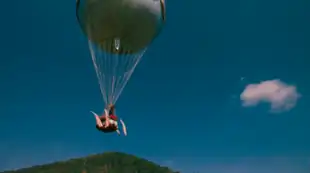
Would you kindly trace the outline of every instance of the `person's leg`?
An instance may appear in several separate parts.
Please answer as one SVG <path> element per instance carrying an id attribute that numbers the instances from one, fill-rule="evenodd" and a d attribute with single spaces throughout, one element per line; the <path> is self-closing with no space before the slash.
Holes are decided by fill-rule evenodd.
<path id="1" fill-rule="evenodd" d="M 98 127 L 102 127 L 103 126 L 102 122 L 97 114 L 91 111 L 91 113 L 93 113 L 96 120 L 96 124 Z"/>
<path id="2" fill-rule="evenodd" d="M 116 131 L 119 136 L 120 134 L 120 132 L 118 128 Z"/>
<path id="3" fill-rule="evenodd" d="M 123 119 L 120 119 L 120 123 L 121 122 L 124 135 L 127 136 L 127 131 L 125 123 L 121 120 Z"/>
<path id="4" fill-rule="evenodd" d="M 110 119 L 109 118 L 110 124 L 110 125 L 115 126 L 117 127 L 118 125 L 117 121 Z"/>
<path id="5" fill-rule="evenodd" d="M 100 126 L 98 127 L 103 127 L 103 124 L 99 117 L 100 116 L 95 116 L 96 120 L 96 125 Z"/>
<path id="6" fill-rule="evenodd" d="M 116 131 L 119 136 L 120 134 L 119 127 L 118 126 L 118 122 L 114 120 L 112 120 L 113 122 L 113 127 L 114 125 L 117 130 Z"/>
<path id="7" fill-rule="evenodd" d="M 96 128 L 97 130 L 102 131 L 102 128 L 104 127 L 99 127 L 96 123 Z"/>
<path id="8" fill-rule="evenodd" d="M 117 122 L 115 120 L 109 119 L 109 122 L 110 126 L 108 126 L 114 129 L 118 129 Z"/>

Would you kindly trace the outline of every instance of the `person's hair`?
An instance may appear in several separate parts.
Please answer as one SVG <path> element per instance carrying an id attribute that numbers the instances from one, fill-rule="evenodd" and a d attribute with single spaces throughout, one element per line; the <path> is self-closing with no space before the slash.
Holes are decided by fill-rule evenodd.
<path id="1" fill-rule="evenodd" d="M 110 113 L 114 115 L 115 113 L 115 106 L 113 105 L 111 105 L 109 109 Z"/>

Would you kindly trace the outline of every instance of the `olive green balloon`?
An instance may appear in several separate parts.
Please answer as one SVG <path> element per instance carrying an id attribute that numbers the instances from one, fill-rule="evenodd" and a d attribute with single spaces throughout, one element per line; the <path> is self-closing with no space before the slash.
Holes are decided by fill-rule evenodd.
<path id="1" fill-rule="evenodd" d="M 161 30 L 165 17 L 165 8 L 162 0 L 158 1 L 154 0 L 77 0 L 76 15 L 82 30 L 85 33 L 89 40 L 99 48 L 109 53 L 126 54 L 136 53 L 146 48 L 153 40 Z"/>

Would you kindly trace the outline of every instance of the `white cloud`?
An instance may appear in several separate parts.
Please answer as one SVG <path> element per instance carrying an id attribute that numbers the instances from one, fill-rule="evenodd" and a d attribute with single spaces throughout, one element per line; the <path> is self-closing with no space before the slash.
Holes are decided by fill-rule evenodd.
<path id="1" fill-rule="evenodd" d="M 270 103 L 272 112 L 279 112 L 286 111 L 291 109 L 296 105 L 297 101 L 300 97 L 300 95 L 297 91 L 296 87 L 292 85 L 289 85 L 284 83 L 279 80 L 267 80 L 269 81 L 264 81 L 258 84 L 251 84 L 247 85 L 243 92 L 241 93 L 240 98 L 243 102 L 243 106 L 247 107 L 250 106 L 255 106 L 261 102 L 265 102 Z"/>

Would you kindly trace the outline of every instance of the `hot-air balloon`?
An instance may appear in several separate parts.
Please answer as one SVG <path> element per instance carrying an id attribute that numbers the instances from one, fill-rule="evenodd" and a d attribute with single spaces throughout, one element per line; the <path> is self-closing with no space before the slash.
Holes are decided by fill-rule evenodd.
<path id="1" fill-rule="evenodd" d="M 76 0 L 76 16 L 83 33 L 87 36 L 89 48 L 92 60 L 99 84 L 101 93 L 106 107 L 102 116 L 98 116 L 96 113 L 91 111 L 94 115 L 96 119 L 96 125 L 97 129 L 105 133 L 116 132 L 120 135 L 118 128 L 117 119 L 115 115 L 115 104 L 129 80 L 148 47 L 160 32 L 165 22 L 165 5 L 164 0 Z M 126 124 L 120 119 L 124 135 L 127 135 Z"/>

